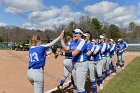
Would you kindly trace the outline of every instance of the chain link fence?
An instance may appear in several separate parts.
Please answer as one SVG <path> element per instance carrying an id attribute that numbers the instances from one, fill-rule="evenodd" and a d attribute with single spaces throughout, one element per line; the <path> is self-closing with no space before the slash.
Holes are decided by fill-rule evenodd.
<path id="1" fill-rule="evenodd" d="M 128 46 L 127 51 L 139 51 L 140 53 L 140 38 L 125 38 L 124 41 L 127 42 Z M 1 50 L 10 49 L 11 47 L 11 43 L 5 42 L 0 42 L 0 48 Z M 44 43 L 49 43 L 46 41 L 44 41 Z M 60 42 L 56 43 L 57 44 Z"/>
<path id="2" fill-rule="evenodd" d="M 140 53 L 140 38 L 126 38 L 124 39 L 126 43 L 127 41 L 128 46 L 127 50 L 130 51 L 139 51 Z"/>

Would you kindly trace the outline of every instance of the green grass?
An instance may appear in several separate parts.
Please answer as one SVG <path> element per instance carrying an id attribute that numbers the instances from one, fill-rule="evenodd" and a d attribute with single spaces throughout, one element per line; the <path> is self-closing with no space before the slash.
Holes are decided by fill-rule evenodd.
<path id="1" fill-rule="evenodd" d="M 126 68 L 125 66 L 125 69 L 116 75 L 109 83 L 109 84 L 104 87 L 104 89 L 99 91 L 99 93 L 140 93 L 140 57 L 136 57 L 129 65 L 128 64 Z"/>

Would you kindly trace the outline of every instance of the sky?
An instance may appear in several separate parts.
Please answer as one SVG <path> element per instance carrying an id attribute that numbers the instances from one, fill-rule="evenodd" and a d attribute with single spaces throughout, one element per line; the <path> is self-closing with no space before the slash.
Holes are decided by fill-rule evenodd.
<path id="1" fill-rule="evenodd" d="M 123 26 L 127 26 L 130 22 L 134 22 L 138 25 L 140 25 L 140 0 L 0 0 L 0 26 L 7 26 L 5 25 L 18 26 L 23 28 L 32 29 L 39 29 L 41 30 L 50 29 L 52 30 L 56 28 L 54 27 L 58 27 L 61 25 L 66 25 L 70 23 L 72 21 L 77 22 L 79 18 L 83 16 L 88 15 L 92 18 L 97 18 L 102 22 L 107 22 L 111 24 L 115 24 L 119 26 L 121 25 Z"/>

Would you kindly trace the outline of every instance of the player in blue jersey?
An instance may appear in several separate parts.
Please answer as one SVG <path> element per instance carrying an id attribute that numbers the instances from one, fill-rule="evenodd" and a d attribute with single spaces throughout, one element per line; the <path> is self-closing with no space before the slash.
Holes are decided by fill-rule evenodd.
<path id="1" fill-rule="evenodd" d="M 41 45 L 41 38 L 38 36 L 33 36 L 31 40 L 30 41 L 30 46 L 31 46 L 29 50 L 29 56 L 28 71 L 28 79 L 34 87 L 34 93 L 44 93 L 44 69 L 46 57 L 46 52 L 49 48 L 50 47 L 53 45 L 63 36 L 64 32 L 64 30 L 56 39 L 49 43 L 44 45 Z"/>
<path id="2" fill-rule="evenodd" d="M 73 67 L 74 67 L 72 71 L 72 75 L 74 80 L 74 82 L 77 88 L 77 93 L 86 93 L 85 88 L 85 84 L 88 67 L 87 58 L 86 51 L 87 53 L 87 46 L 85 40 L 82 39 L 82 34 L 83 34 L 82 30 L 78 29 L 75 29 L 73 33 L 73 40 L 70 46 L 65 48 L 67 49 L 65 50 L 73 50 L 70 52 L 71 51 L 63 52 L 62 51 L 62 55 L 68 56 L 72 57 Z"/>
<path id="3" fill-rule="evenodd" d="M 86 37 L 85 40 L 87 44 L 87 58 L 88 62 L 87 60 L 88 64 L 88 69 L 89 73 L 88 73 L 90 78 L 91 84 L 92 82 L 92 87 L 93 93 L 97 93 L 96 79 L 96 76 L 95 73 L 96 75 L 95 70 L 96 69 L 95 66 L 94 62 L 93 59 L 94 61 L 92 54 L 93 56 L 92 52 L 93 54 L 93 47 L 95 47 L 95 46 L 91 40 L 92 39 L 91 35 L 92 36 L 90 32 L 88 31 L 86 32 L 85 32 L 84 36 Z"/>
<path id="4" fill-rule="evenodd" d="M 128 48 L 126 41 L 125 43 L 123 39 L 119 39 L 118 42 L 119 40 L 118 51 L 118 68 L 121 64 L 121 68 L 124 69 L 124 63 L 126 52 L 127 46 Z"/>
<path id="5" fill-rule="evenodd" d="M 73 66 L 72 65 L 72 57 L 66 56 L 65 57 L 65 58 L 63 62 L 64 68 L 64 74 L 61 80 L 60 81 L 60 85 L 57 87 L 60 89 L 64 88 L 63 87 L 63 85 L 66 79 L 70 73 L 72 73 Z M 66 41 L 66 46 L 69 47 L 70 47 L 71 41 L 72 43 L 72 38 L 69 36 L 67 36 Z M 61 43 L 64 50 L 66 49 L 65 45 L 62 45 L 65 43 L 64 40 L 61 39 Z M 73 78 L 71 75 L 71 83 L 73 84 L 74 83 Z M 70 51 L 72 50 L 67 50 Z"/>
<path id="6" fill-rule="evenodd" d="M 105 66 L 106 74 L 106 80 L 109 80 L 110 78 L 110 67 L 111 63 L 110 52 L 110 47 L 108 37 L 107 39 L 106 37 L 105 42 L 107 45 L 106 52 L 105 50 L 106 62 Z"/>
<path id="7" fill-rule="evenodd" d="M 103 76 L 102 72 L 103 68 L 102 61 L 102 56 L 100 51 L 101 49 L 98 43 L 96 42 L 98 41 L 93 40 L 94 46 L 92 49 L 93 53 L 92 57 L 93 55 L 93 59 L 95 67 L 94 66 L 95 70 L 95 73 L 97 73 L 97 78 L 98 76 L 99 80 L 100 89 L 103 89 L 102 80 L 103 80 Z M 96 84 L 94 84 L 95 89 L 96 88 Z"/>
<path id="8" fill-rule="evenodd" d="M 103 81 L 105 78 L 105 67 L 106 61 L 106 57 L 105 53 L 107 49 L 107 44 L 105 42 L 105 36 L 104 35 L 100 35 L 99 37 L 99 41 L 100 51 L 102 57 L 102 61 L 103 73 Z"/>
<path id="9" fill-rule="evenodd" d="M 117 60 L 116 49 L 116 45 L 114 40 L 113 39 L 109 39 L 110 51 L 111 62 L 113 67 L 113 69 L 112 67 L 113 73 L 110 75 L 116 75 L 116 66 Z"/>

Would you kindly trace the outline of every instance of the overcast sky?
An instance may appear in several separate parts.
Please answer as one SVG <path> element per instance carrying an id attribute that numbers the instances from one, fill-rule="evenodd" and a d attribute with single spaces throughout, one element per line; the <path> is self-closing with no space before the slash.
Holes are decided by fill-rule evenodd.
<path id="1" fill-rule="evenodd" d="M 63 24 L 67 25 L 69 22 L 74 21 L 75 21 L 80 17 L 87 14 L 91 16 L 91 17 L 95 17 L 101 20 L 101 21 L 105 21 L 111 23 L 119 25 L 126 25 L 130 22 L 132 21 L 140 25 L 140 1 L 138 0 L 0 0 L 0 25 L 13 25 L 31 29 L 40 29 L 42 30 L 47 28 L 48 29 L 53 29 L 54 26 L 57 26 L 56 27 Z"/>

